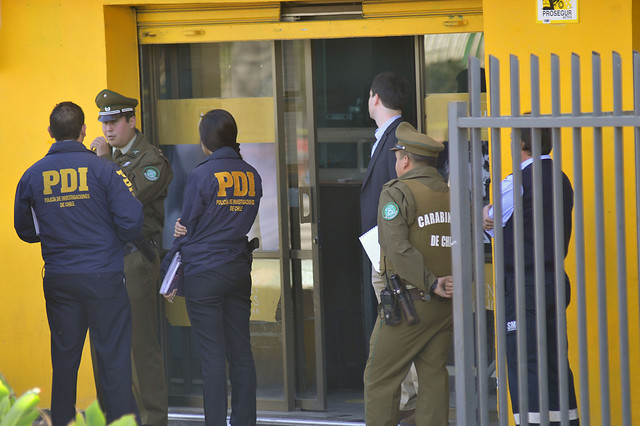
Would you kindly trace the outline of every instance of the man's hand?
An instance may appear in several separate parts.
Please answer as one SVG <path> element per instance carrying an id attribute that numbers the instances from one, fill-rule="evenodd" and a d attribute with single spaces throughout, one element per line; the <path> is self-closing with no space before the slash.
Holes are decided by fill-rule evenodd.
<path id="1" fill-rule="evenodd" d="M 485 230 L 492 230 L 494 225 L 494 220 L 493 218 L 489 216 L 489 211 L 492 207 L 492 204 L 487 204 L 483 209 L 483 226 Z"/>
<path id="2" fill-rule="evenodd" d="M 97 156 L 102 156 L 107 155 L 111 153 L 111 147 L 104 137 L 101 136 L 93 140 L 90 145 L 90 149 L 96 152 Z"/>
<path id="3" fill-rule="evenodd" d="M 438 282 L 434 290 L 435 294 L 443 298 L 451 298 L 453 294 L 453 277 L 451 276 L 438 277 Z"/>
<path id="4" fill-rule="evenodd" d="M 187 231 L 187 228 L 180 223 L 180 219 L 179 217 L 176 221 L 174 228 L 174 237 L 177 238 L 186 235 Z"/>

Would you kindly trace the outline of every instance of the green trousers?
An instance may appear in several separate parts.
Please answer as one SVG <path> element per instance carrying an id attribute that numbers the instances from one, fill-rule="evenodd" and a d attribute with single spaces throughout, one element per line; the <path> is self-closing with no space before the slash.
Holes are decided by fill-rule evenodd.
<path id="1" fill-rule="evenodd" d="M 396 426 L 398 422 L 398 414 L 400 394 L 400 385 L 410 369 L 411 363 L 415 363 L 419 386 L 415 411 L 416 425 L 443 426 L 448 425 L 449 401 L 449 379 L 446 365 L 453 334 L 452 304 L 450 300 L 443 301 L 434 297 L 429 301 L 413 301 L 420 321 L 411 327 L 404 322 L 396 326 L 386 325 L 378 318 L 371 336 L 369 356 L 364 374 L 365 394 L 365 418 L 367 426 Z"/>
<path id="2" fill-rule="evenodd" d="M 135 251 L 125 256 L 125 270 L 126 286 L 131 306 L 132 316 L 132 373 L 133 391 L 143 425 L 164 426 L 168 425 L 168 395 L 163 356 L 158 337 L 159 260 L 158 256 L 152 263 L 139 251 Z M 95 354 L 92 348 L 92 356 L 99 401 L 104 401 L 104 397 L 100 393 L 97 381 Z"/>

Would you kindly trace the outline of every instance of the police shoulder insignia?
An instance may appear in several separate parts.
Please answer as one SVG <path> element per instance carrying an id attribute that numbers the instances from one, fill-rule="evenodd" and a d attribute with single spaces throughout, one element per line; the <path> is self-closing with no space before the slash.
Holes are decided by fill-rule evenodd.
<path id="1" fill-rule="evenodd" d="M 160 173 L 157 168 L 153 167 L 154 166 L 150 166 L 146 168 L 145 168 L 143 172 L 145 178 L 149 181 L 156 181 L 160 178 Z"/>
<path id="2" fill-rule="evenodd" d="M 392 220 L 398 215 L 399 211 L 398 205 L 394 202 L 387 202 L 389 203 L 385 204 L 382 210 L 382 217 L 386 220 Z"/>

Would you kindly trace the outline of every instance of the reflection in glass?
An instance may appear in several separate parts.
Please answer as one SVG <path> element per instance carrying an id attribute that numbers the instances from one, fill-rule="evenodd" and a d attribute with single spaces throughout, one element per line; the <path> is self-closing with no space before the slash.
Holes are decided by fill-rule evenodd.
<path id="1" fill-rule="evenodd" d="M 157 58 L 158 88 L 158 99 L 178 99 L 232 97 L 253 97 L 272 96 L 273 88 L 271 66 L 271 43 L 263 41 L 219 43 L 155 45 Z"/>
<path id="2" fill-rule="evenodd" d="M 301 306 L 298 312 L 301 314 L 299 322 L 303 332 L 299 337 L 303 341 L 297 342 L 299 354 L 304 354 L 303 362 L 297 361 L 298 368 L 297 375 L 298 387 L 297 392 L 298 398 L 314 398 L 317 394 L 316 371 L 316 348 L 314 297 L 313 272 L 313 261 L 310 259 L 300 260 L 301 290 L 301 295 L 296 299 Z"/>
<path id="3" fill-rule="evenodd" d="M 467 92 L 466 70 L 469 57 L 475 57 L 480 59 L 482 65 L 484 61 L 484 38 L 483 33 L 454 33 L 452 34 L 432 34 L 424 36 L 425 64 L 425 93 L 462 93 Z"/>
<path id="4" fill-rule="evenodd" d="M 393 71 L 405 77 L 412 87 L 409 98 L 403 111 L 403 118 L 415 125 L 417 121 L 415 83 L 414 37 L 379 37 L 319 40 L 312 40 L 314 91 L 314 104 L 319 155 L 318 161 L 319 175 L 321 183 L 361 183 L 364 178 L 370 158 L 370 148 L 375 139 L 376 124 L 370 117 L 368 109 L 369 91 L 374 76 L 383 71 Z"/>
<path id="5" fill-rule="evenodd" d="M 247 107 L 260 102 L 267 105 L 273 105 L 272 42 L 232 42 L 224 43 L 158 45 L 143 47 L 143 107 L 156 115 L 144 114 L 145 133 L 160 143 L 163 151 L 172 165 L 174 175 L 165 204 L 165 228 L 163 234 L 163 247 L 168 249 L 172 245 L 174 224 L 181 211 L 184 185 L 190 172 L 204 159 L 197 136 L 198 116 L 209 109 L 235 106 L 237 111 L 232 111 L 239 124 L 239 135 L 243 132 L 242 123 L 247 123 Z M 254 258 L 252 274 L 253 278 L 251 336 L 258 378 L 258 396 L 262 399 L 282 400 L 284 396 L 284 382 L 282 338 L 282 319 L 280 315 L 280 299 L 281 289 L 280 262 L 276 255 L 272 258 Z M 170 397 L 202 397 L 202 384 L 199 356 L 192 337 L 183 299 L 179 297 L 175 303 L 166 305 L 165 339 L 166 337 Z M 257 128 L 250 140 L 241 141 L 241 152 L 244 159 L 255 167 L 263 178 L 263 194 L 257 219 L 249 235 L 260 237 L 260 252 L 279 250 L 275 137 L 269 129 Z M 273 109 L 260 110 L 249 117 L 259 122 L 274 122 Z M 171 121 L 170 129 L 175 135 L 168 139 L 166 133 L 158 134 L 167 119 Z M 166 115 L 160 117 L 161 109 Z"/>
<path id="6" fill-rule="evenodd" d="M 252 273 L 252 292 L 251 341 L 253 354 L 257 372 L 258 388 L 258 398 L 265 399 L 284 399 L 284 388 L 283 345 L 281 307 L 281 286 L 280 263 L 279 259 L 254 259 Z"/>
<path id="7" fill-rule="evenodd" d="M 291 260 L 291 278 L 294 309 L 296 398 L 317 398 L 315 343 L 316 338 L 315 329 L 313 262 L 310 258 L 312 249 L 312 224 L 306 219 L 312 212 L 311 199 L 309 189 L 311 185 L 310 167 L 315 166 L 309 164 L 308 119 L 304 41 L 283 41 L 283 70 L 285 113 L 284 117 L 287 170 L 287 179 L 288 183 L 291 242 L 291 249 L 299 255 Z"/>
<path id="8" fill-rule="evenodd" d="M 286 159 L 291 208 L 291 215 L 292 249 L 311 250 L 311 227 L 309 223 L 300 223 L 300 215 L 304 213 L 305 199 L 299 188 L 306 188 L 310 187 L 309 162 L 306 84 L 304 62 L 304 43 L 300 41 L 283 42 L 284 95 L 285 111 L 284 118 L 286 153 Z"/>
<path id="9" fill-rule="evenodd" d="M 448 148 L 448 103 L 458 101 L 467 101 L 468 85 L 467 81 L 468 73 L 468 61 L 471 56 L 479 59 L 482 67 L 484 63 L 484 33 L 452 33 L 450 34 L 430 34 L 424 36 L 424 91 L 423 95 L 426 117 L 425 127 L 427 134 L 435 139 L 444 143 L 445 148 L 438 157 L 438 171 L 447 180 L 449 175 Z M 484 67 L 480 70 L 484 73 Z"/>

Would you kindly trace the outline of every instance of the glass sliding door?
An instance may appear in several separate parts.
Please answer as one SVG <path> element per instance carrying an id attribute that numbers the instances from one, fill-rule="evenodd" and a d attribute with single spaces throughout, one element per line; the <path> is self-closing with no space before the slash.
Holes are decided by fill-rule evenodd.
<path id="1" fill-rule="evenodd" d="M 302 409 L 326 410 L 325 389 L 324 354 L 321 281 L 319 263 L 317 168 L 315 122 L 312 99 L 312 66 L 310 45 L 308 41 L 285 41 L 281 43 L 282 61 L 282 90 L 280 94 L 283 106 L 284 140 L 279 146 L 286 164 L 286 174 L 290 244 L 291 291 L 294 334 L 293 348 L 295 363 L 295 404 Z"/>
<path id="2" fill-rule="evenodd" d="M 262 176 L 264 194 L 257 219 L 249 235 L 260 237 L 260 247 L 254 254 L 251 329 L 251 338 L 258 379 L 258 405 L 259 409 L 290 410 L 295 406 L 305 409 L 321 410 L 326 408 L 325 398 L 323 341 L 317 218 L 317 172 L 311 86 L 311 59 L 309 42 L 252 41 L 244 42 L 156 45 L 142 46 L 144 130 L 160 146 L 172 165 L 174 176 L 165 205 L 166 215 L 163 248 L 168 249 L 172 243 L 173 226 L 181 211 L 183 190 L 188 175 L 204 157 L 200 148 L 197 127 L 201 115 L 214 108 L 226 109 L 234 115 L 239 129 L 238 137 L 243 158 L 255 167 Z M 191 331 L 183 298 L 176 298 L 175 303 L 164 303 L 163 323 L 171 406 L 201 406 L 202 386 L 199 357 Z"/>
<path id="3" fill-rule="evenodd" d="M 257 369 L 259 406 L 264 409 L 286 409 L 283 319 L 281 305 L 282 282 L 281 271 L 276 158 L 277 154 L 275 122 L 273 60 L 273 42 L 253 41 L 218 43 L 157 45 L 144 46 L 142 50 L 144 130 L 162 149 L 172 165 L 174 176 L 165 205 L 166 213 L 163 248 L 170 248 L 172 241 L 173 226 L 181 211 L 183 190 L 188 174 L 204 157 L 201 151 L 197 127 L 201 115 L 212 109 L 225 109 L 235 116 L 239 130 L 238 137 L 243 158 L 257 169 L 262 177 L 264 194 L 257 219 L 249 235 L 260 237 L 260 248 L 254 253 L 251 328 L 252 347 Z M 202 385 L 200 364 L 183 299 L 177 297 L 174 303 L 164 305 L 163 325 L 171 406 L 201 405 Z"/>

